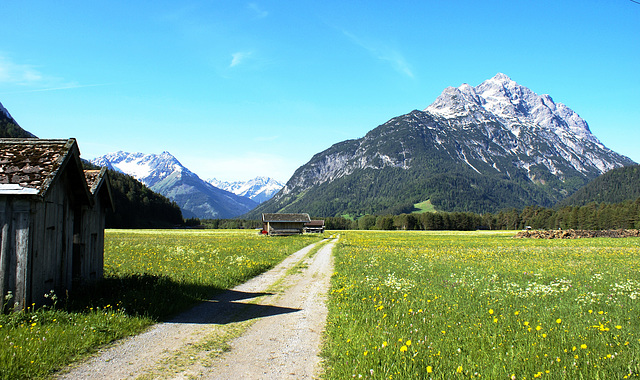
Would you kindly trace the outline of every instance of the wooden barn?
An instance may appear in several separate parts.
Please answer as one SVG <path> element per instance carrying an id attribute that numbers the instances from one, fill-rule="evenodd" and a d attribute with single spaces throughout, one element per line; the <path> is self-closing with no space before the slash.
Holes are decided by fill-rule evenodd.
<path id="1" fill-rule="evenodd" d="M 310 222 L 306 223 L 305 222 L 304 229 L 305 233 L 324 233 L 325 227 L 325 221 L 323 220 L 311 220 Z"/>
<path id="2" fill-rule="evenodd" d="M 105 170 L 84 172 L 76 140 L 0 139 L 0 294 L 4 297 L 11 292 L 14 309 L 21 309 L 34 304 L 38 305 L 45 302 L 44 295 L 52 291 L 60 295 L 82 283 L 99 279 L 103 274 L 104 230 L 104 219 L 106 211 L 113 206 L 109 181 Z"/>
<path id="3" fill-rule="evenodd" d="M 263 232 L 271 236 L 274 235 L 286 235 L 303 234 L 305 223 L 309 223 L 310 219 L 309 215 L 305 213 L 300 214 L 286 213 L 262 213 L 263 228 Z"/>

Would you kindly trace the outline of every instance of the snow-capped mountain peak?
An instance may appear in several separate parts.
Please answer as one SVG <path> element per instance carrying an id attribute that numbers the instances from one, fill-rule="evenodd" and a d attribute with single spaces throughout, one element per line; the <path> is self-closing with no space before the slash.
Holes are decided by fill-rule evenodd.
<path id="1" fill-rule="evenodd" d="M 574 167 L 580 171 L 586 170 L 581 162 L 576 161 L 576 157 L 581 156 L 587 150 L 585 144 L 590 144 L 601 149 L 606 147 L 592 134 L 586 121 L 564 104 L 555 102 L 549 94 L 538 95 L 528 88 L 520 85 L 504 74 L 499 73 L 475 87 L 465 84 L 458 87 L 449 87 L 430 105 L 424 111 L 438 117 L 450 120 L 455 119 L 465 124 L 484 125 L 499 123 L 515 138 L 520 138 L 522 131 L 526 130 L 550 141 L 556 141 L 565 147 L 557 153 L 567 160 L 575 163 Z M 615 167 L 594 156 L 594 164 L 602 173 Z"/>
<path id="2" fill-rule="evenodd" d="M 185 167 L 172 155 L 169 152 L 165 151 L 160 154 L 156 154 L 132 153 L 120 151 L 108 154 L 97 158 L 91 161 L 94 164 L 107 167 L 131 175 L 149 187 L 151 187 L 175 171 L 184 171 L 189 172 L 189 170 Z"/>
<path id="3" fill-rule="evenodd" d="M 120 151 L 102 156 L 92 160 L 92 163 L 125 173 L 133 176 L 152 190 L 161 194 L 176 202 L 180 207 L 185 218 L 195 217 L 207 219 L 226 218 L 236 217 L 249 211 L 258 204 L 254 201 L 220 189 L 204 181 L 180 163 L 173 155 L 166 151 L 158 154 L 131 153 Z"/>
<path id="4" fill-rule="evenodd" d="M 259 176 L 247 181 L 242 181 L 228 182 L 220 181 L 214 178 L 208 180 L 207 182 L 219 188 L 233 193 L 242 196 L 246 197 L 255 201 L 261 203 L 269 199 L 284 187 L 284 184 L 269 177 Z"/>

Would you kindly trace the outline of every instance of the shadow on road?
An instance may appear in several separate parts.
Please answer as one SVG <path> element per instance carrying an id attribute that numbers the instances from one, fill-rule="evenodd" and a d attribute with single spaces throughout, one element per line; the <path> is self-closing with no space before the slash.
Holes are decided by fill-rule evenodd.
<path id="1" fill-rule="evenodd" d="M 168 321 L 168 323 L 218 324 L 225 324 L 289 313 L 300 311 L 301 309 L 282 307 L 245 302 L 236 302 L 242 300 L 248 300 L 260 297 L 273 295 L 273 293 L 267 293 L 261 292 L 257 293 L 228 290 L 217 295 L 210 300 L 202 303 Z"/>

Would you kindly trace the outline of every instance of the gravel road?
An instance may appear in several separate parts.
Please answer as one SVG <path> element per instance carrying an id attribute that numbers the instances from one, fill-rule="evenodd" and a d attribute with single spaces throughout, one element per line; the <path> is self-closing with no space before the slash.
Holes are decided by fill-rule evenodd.
<path id="1" fill-rule="evenodd" d="M 271 270 L 219 295 L 210 301 L 203 303 L 167 322 L 155 325 L 142 334 L 122 340 L 102 350 L 95 356 L 59 374 L 57 379 L 257 379 L 315 379 L 321 372 L 319 350 L 327 313 L 326 298 L 333 269 L 332 250 L 336 239 L 323 245 L 317 253 L 309 257 L 314 244 L 292 254 Z"/>

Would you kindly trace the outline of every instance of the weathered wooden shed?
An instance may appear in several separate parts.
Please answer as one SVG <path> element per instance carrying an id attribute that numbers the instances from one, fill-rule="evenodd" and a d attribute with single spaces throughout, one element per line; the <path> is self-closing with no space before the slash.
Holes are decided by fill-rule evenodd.
<path id="1" fill-rule="evenodd" d="M 308 214 L 304 213 L 300 213 L 296 214 L 292 213 L 262 213 L 263 229 L 268 235 L 287 235 L 302 234 L 304 231 L 304 224 L 310 222 L 310 218 Z"/>
<path id="2" fill-rule="evenodd" d="M 307 233 L 324 233 L 325 227 L 325 221 L 323 220 L 312 220 L 309 222 L 304 224 L 304 232 Z"/>
<path id="3" fill-rule="evenodd" d="M 19 309 L 44 303 L 46 294 L 53 290 L 59 295 L 86 281 L 96 280 L 102 276 L 104 241 L 104 216 L 107 209 L 113 207 L 108 178 L 105 171 L 84 173 L 76 139 L 56 140 L 28 139 L 0 139 L 0 295 L 5 296 L 11 291 L 14 308 Z M 90 178 L 91 188 L 86 178 Z"/>
<path id="4" fill-rule="evenodd" d="M 80 262 L 79 275 L 80 279 L 85 280 L 94 281 L 103 277 L 104 257 L 104 234 L 106 214 L 108 210 L 115 211 L 110 182 L 107 169 L 103 167 L 99 170 L 85 170 L 84 173 L 94 203 L 92 207 L 84 209 L 81 225 L 83 229 L 78 247 L 81 249 L 79 257 Z"/>

